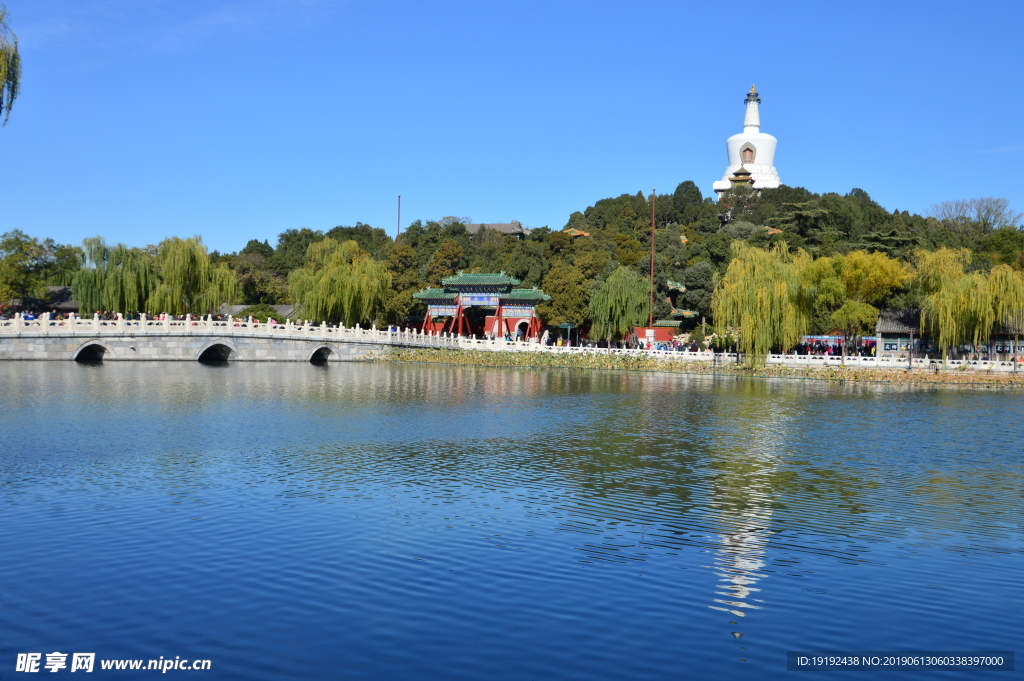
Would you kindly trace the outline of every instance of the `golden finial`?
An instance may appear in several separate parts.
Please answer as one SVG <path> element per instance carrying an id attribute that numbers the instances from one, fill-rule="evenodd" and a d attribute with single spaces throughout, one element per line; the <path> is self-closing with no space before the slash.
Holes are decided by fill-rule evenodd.
<path id="1" fill-rule="evenodd" d="M 757 94 L 756 87 L 753 83 L 750 89 L 750 94 Z"/>

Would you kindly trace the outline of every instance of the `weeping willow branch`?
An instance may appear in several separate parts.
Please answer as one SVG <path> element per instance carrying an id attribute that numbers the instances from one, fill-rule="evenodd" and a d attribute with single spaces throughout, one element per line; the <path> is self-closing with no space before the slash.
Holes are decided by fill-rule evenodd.
<path id="1" fill-rule="evenodd" d="M 810 258 L 800 251 L 795 257 L 790 255 L 784 243 L 769 251 L 749 246 L 743 242 L 733 242 L 733 259 L 713 296 L 712 304 L 715 321 L 721 336 L 727 335 L 729 328 L 738 331 L 738 348 L 747 354 L 747 365 L 758 367 L 763 365 L 767 355 L 773 348 L 787 348 L 796 344 L 809 326 L 809 318 L 812 301 L 801 286 L 801 270 L 810 263 Z"/>
<path id="2" fill-rule="evenodd" d="M 80 309 L 86 314 L 101 310 L 126 313 L 145 310 L 147 301 L 156 285 L 153 258 L 142 251 L 120 244 L 108 249 L 101 236 L 85 239 L 82 246 L 85 256 L 84 266 L 74 274 L 71 285 L 74 294 L 80 305 Z"/>
<path id="3" fill-rule="evenodd" d="M 289 273 L 289 288 L 295 302 L 301 309 L 303 315 L 313 319 L 348 325 L 372 321 L 384 307 L 391 282 L 391 276 L 385 263 L 376 261 L 354 241 L 337 242 L 329 237 L 309 245 L 305 266 Z"/>
<path id="4" fill-rule="evenodd" d="M 211 264 L 206 248 L 202 243 L 201 237 L 197 236 L 189 239 L 172 237 L 160 243 L 157 259 L 160 280 L 149 299 L 149 306 L 152 310 L 174 314 L 192 313 L 198 315 L 214 312 L 224 303 L 229 303 L 237 297 L 237 281 L 233 272 L 224 264 L 215 267 Z"/>
<path id="5" fill-rule="evenodd" d="M 7 22 L 8 14 L 5 5 L 0 5 L 0 112 L 4 113 L 3 126 L 7 123 L 13 103 L 19 93 L 21 72 L 21 64 L 17 37 L 10 29 Z"/>
<path id="6" fill-rule="evenodd" d="M 592 321 L 591 337 L 601 341 L 627 336 L 631 328 L 641 323 L 644 317 L 648 302 L 648 283 L 633 269 L 622 265 L 612 273 L 599 287 L 593 295 L 589 304 L 589 310 Z"/>

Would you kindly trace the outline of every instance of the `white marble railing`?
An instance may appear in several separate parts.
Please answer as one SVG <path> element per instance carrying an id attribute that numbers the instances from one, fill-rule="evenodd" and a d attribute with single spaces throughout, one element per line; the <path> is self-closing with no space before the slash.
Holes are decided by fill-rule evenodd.
<path id="1" fill-rule="evenodd" d="M 940 359 L 915 358 L 911 361 L 906 357 L 878 357 L 811 355 L 770 354 L 767 359 L 768 364 L 776 364 L 805 367 L 845 366 L 852 367 L 887 368 L 903 369 L 910 368 L 921 370 L 949 370 L 1014 371 L 1024 368 L 1021 361 L 1005 360 L 958 360 L 952 359 L 944 361 Z"/>
<path id="2" fill-rule="evenodd" d="M 27 320 L 18 315 L 13 319 L 0 321 L 0 336 L 28 334 L 46 336 L 72 335 L 77 336 L 160 336 L 177 336 L 200 335 L 296 338 L 323 341 L 365 342 L 378 344 L 423 347 L 459 347 L 459 338 L 446 334 L 434 334 L 417 330 L 392 327 L 387 329 L 337 326 L 307 322 L 262 323 L 229 317 L 223 320 L 187 316 L 184 320 L 166 319 L 125 319 L 121 317 L 104 321 L 97 316 L 83 319 L 76 317 L 61 320 L 51 319 L 45 313 L 38 319 Z"/>
<path id="3" fill-rule="evenodd" d="M 228 317 L 222 320 L 186 316 L 184 320 L 143 318 L 131 320 L 120 317 L 110 320 L 72 317 L 61 320 L 51 319 L 48 313 L 37 319 L 26 320 L 20 314 L 9 320 L 0 320 L 0 336 L 19 334 L 49 336 L 71 335 L 82 336 L 163 335 L 178 336 L 187 335 L 248 336 L 264 338 L 297 338 L 321 341 L 359 342 L 410 347 L 438 347 L 499 352 L 539 352 L 561 354 L 606 354 L 647 357 L 684 362 L 738 363 L 737 354 L 724 353 L 634 349 L 615 349 L 588 347 L 549 346 L 533 341 L 508 341 L 501 339 L 480 339 L 394 327 L 385 329 L 337 326 L 307 322 L 262 323 Z M 766 358 L 768 364 L 804 367 L 835 367 L 908 368 L 908 358 L 771 354 Z M 1013 372 L 1022 364 L 1011 360 L 936 360 L 917 358 L 911 363 L 914 369 L 939 370 L 963 370 Z"/>
<path id="4" fill-rule="evenodd" d="M 520 351 L 565 354 L 608 354 L 650 357 L 679 362 L 703 362 L 723 364 L 736 363 L 742 360 L 734 353 L 714 353 L 710 351 L 693 352 L 670 350 L 614 349 L 586 347 L 546 346 L 533 342 L 519 342 L 498 340 L 459 338 L 459 348 L 487 351 Z M 908 365 L 908 358 L 877 357 L 770 354 L 766 359 L 767 364 L 801 367 L 861 367 L 906 369 Z M 1019 360 L 1016 364 L 1011 360 L 986 361 L 978 360 L 938 360 L 915 358 L 912 365 L 915 370 L 957 370 L 1003 371 L 1010 372 L 1024 368 Z"/>

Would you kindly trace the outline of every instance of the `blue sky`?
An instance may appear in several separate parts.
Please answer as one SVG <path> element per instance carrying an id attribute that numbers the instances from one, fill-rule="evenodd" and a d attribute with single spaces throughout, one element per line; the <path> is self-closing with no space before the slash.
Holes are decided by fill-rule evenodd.
<path id="1" fill-rule="evenodd" d="M 741 129 L 744 95 L 753 82 L 762 94 L 762 130 L 780 139 L 775 162 L 784 183 L 822 192 L 863 188 L 887 208 L 922 212 L 938 200 L 1001 196 L 1024 211 L 1024 101 L 1019 33 L 1024 17 L 1023 2 L 692 3 L 670 2 L 263 0 L 2 0 L 6 5 L 24 57 L 22 92 L 0 137 L 1 232 L 12 228 L 74 244 L 93 234 L 139 246 L 170 236 L 200 234 L 212 249 L 236 251 L 251 238 L 271 240 L 287 228 L 327 229 L 360 221 L 395 232 L 396 195 L 402 194 L 402 223 L 456 214 L 481 222 L 521 221 L 525 226 L 562 228 L 571 212 L 624 192 L 669 192 L 689 178 L 707 195 L 726 167 L 725 139 Z"/>

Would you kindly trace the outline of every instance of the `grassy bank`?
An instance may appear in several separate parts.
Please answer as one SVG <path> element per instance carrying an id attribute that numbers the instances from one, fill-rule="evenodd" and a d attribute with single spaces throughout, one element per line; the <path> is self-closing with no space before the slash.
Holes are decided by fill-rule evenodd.
<path id="1" fill-rule="evenodd" d="M 952 384 L 1000 387 L 1024 387 L 1024 372 L 1015 375 L 994 372 L 946 371 L 935 373 L 923 370 L 839 367 L 804 368 L 773 365 L 753 370 L 734 364 L 721 365 L 716 368 L 705 362 L 687 362 L 632 356 L 593 354 L 567 355 L 537 352 L 491 352 L 443 349 L 394 349 L 380 361 L 436 363 L 472 366 L 597 370 L 662 372 L 688 374 L 804 379 L 843 382 L 871 382 L 923 384 Z"/>

